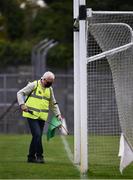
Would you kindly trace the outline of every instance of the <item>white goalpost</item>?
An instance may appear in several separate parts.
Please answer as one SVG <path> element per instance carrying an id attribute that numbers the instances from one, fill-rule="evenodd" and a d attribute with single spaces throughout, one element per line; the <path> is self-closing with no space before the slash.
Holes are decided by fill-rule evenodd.
<path id="1" fill-rule="evenodd" d="M 88 167 L 88 157 L 87 159 L 88 154 L 88 150 L 87 129 L 87 85 L 86 87 L 87 81 L 87 69 L 86 65 L 87 61 L 86 52 L 86 35 L 85 37 L 86 31 L 86 13 L 87 15 L 85 3 L 86 4 L 85 0 L 75 0 L 74 3 L 74 19 L 76 20 L 78 17 L 79 21 L 80 32 L 78 29 L 78 26 L 77 28 L 74 32 L 74 138 L 74 150 L 75 148 L 74 159 L 75 163 L 77 163 L 81 165 L 81 172 L 83 173 L 87 171 Z M 85 86 L 82 89 L 81 86 Z M 76 27 L 77 24 L 75 24 L 75 25 L 75 29 Z M 76 22 L 74 23 L 78 23 L 78 22 L 74 21 Z M 85 106 L 83 105 L 86 104 Z"/>
<path id="2" fill-rule="evenodd" d="M 81 173 L 86 173 L 89 167 L 90 168 L 101 166 L 111 166 L 117 169 L 119 164 L 119 158 L 117 157 L 119 148 L 119 143 L 121 132 L 125 140 L 123 140 L 131 151 L 132 157 L 129 157 L 130 161 L 124 158 L 128 156 L 125 146 L 123 157 L 120 163 L 120 170 L 122 171 L 126 166 L 132 162 L 133 152 L 133 29 L 133 12 L 129 11 L 120 12 L 106 11 L 93 11 L 90 9 L 86 9 L 85 0 L 74 0 L 73 8 L 74 6 L 74 162 L 81 165 Z"/>
<path id="3" fill-rule="evenodd" d="M 74 0 L 73 3 L 73 13 L 75 24 L 75 28 L 73 36 L 74 36 L 74 138 L 75 136 L 74 141 L 74 160 L 75 164 L 79 164 L 80 162 L 80 109 L 79 104 L 80 106 L 80 99 L 79 101 L 80 95 L 80 89 L 79 80 L 80 76 L 79 71 L 79 37 L 78 22 L 76 22 L 76 20 L 79 14 L 79 0 Z"/>

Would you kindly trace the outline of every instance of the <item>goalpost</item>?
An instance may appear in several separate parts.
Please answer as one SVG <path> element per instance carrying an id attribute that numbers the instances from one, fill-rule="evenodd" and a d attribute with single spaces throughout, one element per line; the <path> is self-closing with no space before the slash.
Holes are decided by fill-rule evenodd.
<path id="1" fill-rule="evenodd" d="M 74 151 L 75 149 L 74 158 L 75 163 L 79 164 L 80 162 L 81 166 L 81 172 L 85 173 L 88 168 L 88 157 L 87 159 L 88 154 L 87 139 L 87 106 L 84 106 L 84 104 L 87 104 L 87 85 L 86 87 L 87 81 L 87 70 L 86 65 L 87 61 L 86 54 L 86 35 L 85 37 L 86 31 L 86 14 L 87 16 L 86 8 L 85 4 L 86 4 L 85 0 L 74 0 L 74 18 L 75 22 L 74 41 Z M 80 30 L 79 32 L 78 25 L 78 20 L 79 18 L 79 24 Z M 81 86 L 85 86 L 82 89 Z"/>
<path id="2" fill-rule="evenodd" d="M 133 84 L 133 30 L 132 32 L 133 24 L 133 12 L 94 11 L 90 9 L 86 9 L 85 0 L 74 0 L 74 74 L 74 159 L 75 163 L 80 164 L 82 173 L 87 173 L 88 167 L 92 164 L 108 166 L 110 163 L 113 166 L 118 165 L 118 158 L 117 158 L 119 147 L 119 138 L 122 132 L 132 151 L 133 149 Z"/>

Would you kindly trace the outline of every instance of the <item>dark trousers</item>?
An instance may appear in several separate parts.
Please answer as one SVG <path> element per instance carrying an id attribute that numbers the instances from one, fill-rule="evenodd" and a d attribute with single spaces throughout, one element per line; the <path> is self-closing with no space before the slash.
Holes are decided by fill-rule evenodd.
<path id="1" fill-rule="evenodd" d="M 37 157 L 43 157 L 43 153 L 42 138 L 43 130 L 45 123 L 45 121 L 36 119 L 33 119 L 27 118 L 30 129 L 32 136 L 32 138 L 31 143 L 29 149 L 29 153 L 28 157 L 30 158 L 31 156 L 31 158 L 36 156 Z"/>

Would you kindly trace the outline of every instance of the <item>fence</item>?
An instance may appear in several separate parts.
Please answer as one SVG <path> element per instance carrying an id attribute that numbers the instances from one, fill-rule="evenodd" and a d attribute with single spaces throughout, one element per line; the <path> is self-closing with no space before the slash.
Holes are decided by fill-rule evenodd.
<path id="1" fill-rule="evenodd" d="M 74 129 L 74 117 L 73 96 L 73 74 L 69 72 L 69 74 L 62 74 L 55 73 L 56 75 L 56 79 L 54 84 L 53 85 L 55 96 L 58 103 L 61 111 L 64 116 L 66 119 L 68 127 L 70 133 L 73 133 Z M 25 86 L 28 82 L 34 80 L 31 78 L 33 78 L 31 73 L 19 73 L 17 74 L 0 74 L 0 117 L 10 106 L 16 98 L 16 94 L 18 90 Z M 20 111 L 17 103 L 15 103 L 8 113 L 5 114 L 4 118 L 0 118 L 0 133 L 28 133 L 29 129 L 27 123 L 25 119 L 21 117 L 21 113 Z M 98 73 L 93 73 L 89 74 L 89 83 L 93 82 L 96 78 L 105 80 L 105 77 L 107 82 L 110 82 L 110 75 L 107 76 L 107 74 L 103 76 L 103 72 L 98 71 Z M 102 109 L 102 112 L 106 112 L 106 108 L 111 106 L 112 110 L 111 113 L 114 114 L 113 108 L 114 109 L 116 109 L 116 106 L 114 102 L 115 95 L 112 93 L 109 97 L 104 99 L 105 102 L 107 106 Z M 92 127 L 92 125 L 95 125 L 95 122 L 97 118 L 99 109 L 101 109 L 101 104 L 97 103 L 97 105 L 94 111 L 90 114 L 90 110 L 88 110 L 89 114 L 87 115 L 93 117 L 93 122 L 91 125 L 89 122 L 89 132 Z M 109 123 L 112 116 L 107 117 L 105 113 L 101 113 L 99 118 L 103 119 L 107 118 L 109 120 L 105 123 Z M 100 99 L 99 95 L 100 93 L 101 90 L 103 92 L 104 89 L 99 90 L 99 93 L 96 93 L 97 92 L 97 88 L 93 86 L 94 90 L 92 96 L 95 94 L 95 92 Z M 91 91 L 91 87 L 88 83 L 88 91 Z M 91 100 L 92 97 L 88 97 L 88 101 L 92 103 L 93 104 Z M 110 88 L 113 88 L 113 84 L 114 83 L 110 84 Z M 52 113 L 51 112 L 49 118 L 50 119 L 52 115 Z M 44 130 L 45 132 L 47 128 L 47 125 Z M 99 123 L 99 128 L 100 128 L 100 124 Z M 90 120 L 89 118 L 88 123 Z"/>
<path id="2" fill-rule="evenodd" d="M 57 74 L 56 76 L 56 80 L 53 86 L 56 99 L 57 100 L 60 107 L 60 109 L 62 113 L 66 118 L 69 128 L 70 133 L 73 133 L 73 75 L 71 74 Z M 0 116 L 2 116 L 4 112 L 8 109 L 16 98 L 16 94 L 18 90 L 25 86 L 29 81 L 32 81 L 32 75 L 29 73 L 24 73 L 20 74 L 0 74 Z M 21 117 L 21 113 L 20 111 L 17 103 L 15 103 L 9 111 L 10 112 L 5 113 L 3 118 L 0 119 L 0 133 L 28 133 L 29 131 L 26 120 Z"/>

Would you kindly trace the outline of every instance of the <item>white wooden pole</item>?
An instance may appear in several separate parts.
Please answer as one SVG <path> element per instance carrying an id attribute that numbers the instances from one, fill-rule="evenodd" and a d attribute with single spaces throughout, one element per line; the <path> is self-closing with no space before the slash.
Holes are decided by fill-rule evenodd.
<path id="1" fill-rule="evenodd" d="M 79 18 L 79 33 L 80 55 L 79 54 L 80 60 L 80 109 L 81 133 L 81 173 L 86 173 L 88 169 L 88 146 L 87 129 L 87 59 L 86 34 L 86 4 L 85 0 L 80 0 Z"/>
<path id="2" fill-rule="evenodd" d="M 74 30 L 74 162 L 75 164 L 79 164 L 80 162 L 80 88 L 79 81 L 80 77 L 79 70 L 80 72 L 79 57 L 79 31 Z M 79 0 L 73 0 L 73 15 L 75 21 L 78 18 L 79 14 Z"/>

